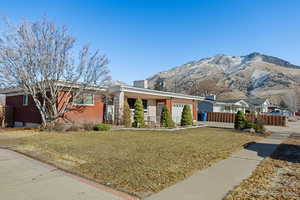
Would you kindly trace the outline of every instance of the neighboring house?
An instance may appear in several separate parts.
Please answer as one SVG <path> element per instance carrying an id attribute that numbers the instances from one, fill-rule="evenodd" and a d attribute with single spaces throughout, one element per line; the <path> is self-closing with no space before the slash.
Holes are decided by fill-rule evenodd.
<path id="1" fill-rule="evenodd" d="M 269 108 L 271 105 L 270 101 L 266 98 L 248 98 L 250 99 L 245 99 L 245 100 L 249 105 L 249 111 L 252 112 L 261 113 L 265 113 L 269 112 Z"/>
<path id="2" fill-rule="evenodd" d="M 148 89 L 147 88 L 147 81 L 140 81 L 135 82 L 135 86 L 118 85 L 107 87 L 91 88 L 78 98 L 73 100 L 73 104 L 71 105 L 69 111 L 64 115 L 64 120 L 77 123 L 100 122 L 104 122 L 116 124 L 122 124 L 122 120 L 124 101 L 127 101 L 129 105 L 132 109 L 137 98 L 141 98 L 143 102 L 145 119 L 146 123 L 151 124 L 156 124 L 160 123 L 160 115 L 164 104 L 169 108 L 173 120 L 177 123 L 180 123 L 181 115 L 184 105 L 190 105 L 192 111 L 193 119 L 197 121 L 197 104 L 199 100 L 203 100 L 204 98 L 198 96 L 194 96 L 176 93 L 166 92 Z M 41 122 L 41 118 L 33 100 L 30 96 L 23 94 L 21 90 L 16 88 L 10 89 L 9 88 L 1 91 L 1 93 L 6 95 L 6 105 L 7 105 L 13 108 L 13 118 L 15 126 L 26 126 L 33 127 L 39 125 Z M 106 96 L 110 96 L 109 100 L 104 101 Z M 59 108 L 59 103 L 57 105 Z"/>
<path id="3" fill-rule="evenodd" d="M 219 112 L 236 113 L 237 111 L 241 111 L 245 112 L 249 107 L 249 106 L 246 101 L 239 99 L 234 99 L 218 101 L 216 100 L 211 100 L 205 99 L 207 100 L 202 100 L 198 102 L 198 108 L 199 112 Z"/>

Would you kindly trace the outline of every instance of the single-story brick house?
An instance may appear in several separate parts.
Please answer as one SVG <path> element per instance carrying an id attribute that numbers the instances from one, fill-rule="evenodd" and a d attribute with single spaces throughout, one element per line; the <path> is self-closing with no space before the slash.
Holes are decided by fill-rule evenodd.
<path id="1" fill-rule="evenodd" d="M 140 97 L 143 101 L 144 109 L 144 114 L 146 123 L 157 124 L 160 122 L 161 111 L 164 104 L 169 108 L 172 118 L 176 123 L 180 123 L 182 110 L 184 105 L 190 105 L 192 111 L 193 119 L 197 120 L 198 101 L 203 99 L 202 97 L 176 93 L 147 89 L 147 81 L 136 81 L 134 86 L 120 85 L 116 85 L 108 87 L 94 88 L 85 92 L 83 98 L 73 100 L 72 107 L 65 115 L 65 120 L 71 122 L 78 123 L 99 122 L 103 122 L 115 124 L 122 124 L 122 118 L 124 102 L 127 101 L 130 107 L 133 111 L 133 106 L 136 99 Z M 32 98 L 17 88 L 9 89 L 10 88 L 1 90 L 1 93 L 6 95 L 6 105 L 13 109 L 13 116 L 14 126 L 24 126 L 33 127 L 38 126 L 41 122 L 41 118 L 39 113 Z M 109 96 L 110 101 L 104 100 Z M 59 99 L 57 105 L 59 108 Z"/>

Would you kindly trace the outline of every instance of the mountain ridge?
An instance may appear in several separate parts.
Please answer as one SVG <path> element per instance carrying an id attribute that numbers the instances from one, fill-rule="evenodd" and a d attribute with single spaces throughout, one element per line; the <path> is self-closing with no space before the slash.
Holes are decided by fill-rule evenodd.
<path id="1" fill-rule="evenodd" d="M 272 98 L 276 104 L 277 102 L 283 100 L 292 105 L 293 109 L 297 109 L 298 101 L 300 96 L 298 91 L 300 87 L 300 66 L 292 64 L 285 60 L 276 57 L 263 54 L 256 52 L 254 52 L 244 56 L 228 56 L 223 54 L 219 54 L 211 57 L 189 62 L 166 71 L 160 72 L 148 78 L 150 88 L 154 89 L 155 84 L 158 81 L 163 81 L 164 86 L 164 90 L 192 94 L 190 90 L 195 82 L 199 82 L 207 80 L 211 80 L 215 82 L 216 86 L 221 86 L 234 90 L 230 96 L 227 90 L 227 94 L 220 94 L 219 97 L 229 98 L 236 98 L 252 96 L 265 97 Z M 297 98 L 295 103 L 290 99 Z"/>

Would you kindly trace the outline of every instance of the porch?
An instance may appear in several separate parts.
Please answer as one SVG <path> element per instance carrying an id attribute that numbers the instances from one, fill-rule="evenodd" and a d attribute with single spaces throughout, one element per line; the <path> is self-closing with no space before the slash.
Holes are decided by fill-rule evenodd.
<path id="1" fill-rule="evenodd" d="M 184 105 L 190 105 L 194 121 L 197 119 L 197 100 L 178 98 L 170 96 L 166 96 L 151 94 L 145 92 L 141 93 L 134 91 L 123 91 L 114 93 L 113 102 L 110 109 L 113 113 L 110 113 L 114 124 L 122 124 L 123 114 L 124 102 L 127 101 L 132 112 L 131 116 L 133 122 L 134 105 L 136 100 L 140 98 L 143 102 L 144 110 L 144 119 L 146 124 L 152 126 L 158 126 L 160 123 L 161 113 L 165 104 L 170 112 L 173 121 L 177 124 L 179 124 L 181 120 L 181 116 Z"/>

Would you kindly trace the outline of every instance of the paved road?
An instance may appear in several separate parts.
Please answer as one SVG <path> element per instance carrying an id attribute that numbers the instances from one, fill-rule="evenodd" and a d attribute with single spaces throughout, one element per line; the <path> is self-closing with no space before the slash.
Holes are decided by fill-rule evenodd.
<path id="1" fill-rule="evenodd" d="M 7 200 L 111 200 L 130 199 L 130 197 L 122 193 L 116 192 L 108 188 L 58 170 L 58 169 L 29 158 L 17 153 L 4 149 L 0 149 L 0 199 Z"/>

